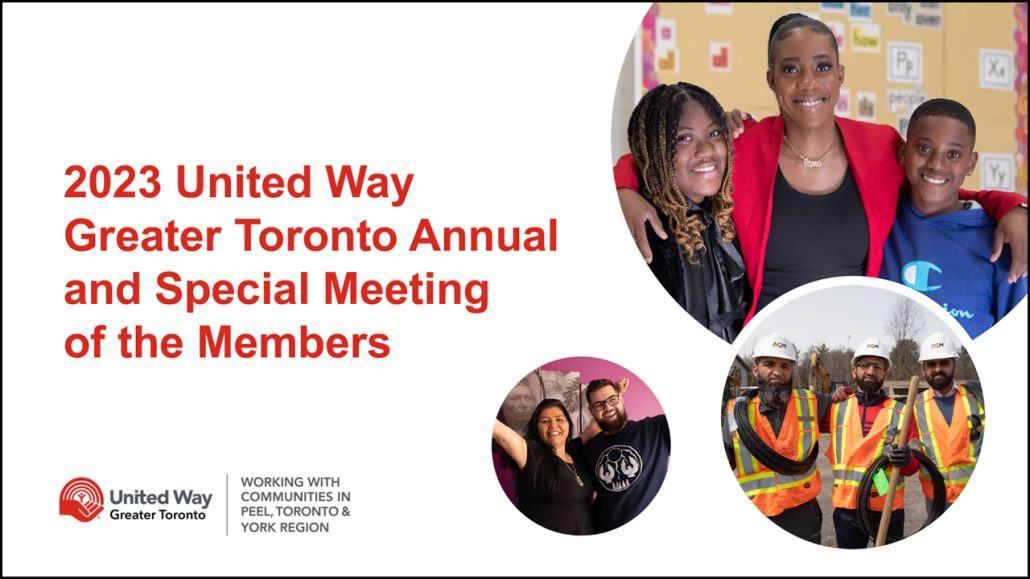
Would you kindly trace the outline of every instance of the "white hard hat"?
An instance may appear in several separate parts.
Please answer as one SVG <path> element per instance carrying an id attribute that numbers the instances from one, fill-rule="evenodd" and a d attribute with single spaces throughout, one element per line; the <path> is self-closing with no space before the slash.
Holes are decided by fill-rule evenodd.
<path id="1" fill-rule="evenodd" d="M 875 337 L 869 337 L 862 341 L 856 349 L 852 361 L 852 365 L 854 366 L 859 357 L 868 356 L 878 357 L 885 360 L 889 368 L 890 362 L 889 353 L 881 341 Z"/>
<path id="2" fill-rule="evenodd" d="M 791 341 L 781 334 L 774 333 L 757 339 L 755 345 L 755 349 L 752 358 L 753 363 L 763 357 L 771 357 L 789 360 L 796 363 L 797 357 L 795 347 Z"/>
<path id="3" fill-rule="evenodd" d="M 943 332 L 936 332 L 929 335 L 922 344 L 920 349 L 919 362 L 942 359 L 955 358 L 959 357 L 959 351 L 954 341 L 950 338 L 946 337 Z"/>

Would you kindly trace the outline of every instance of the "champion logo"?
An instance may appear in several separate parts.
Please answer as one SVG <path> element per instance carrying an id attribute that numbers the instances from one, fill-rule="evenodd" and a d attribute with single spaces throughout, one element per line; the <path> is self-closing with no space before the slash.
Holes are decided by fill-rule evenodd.
<path id="1" fill-rule="evenodd" d="M 927 261 L 913 261 L 904 265 L 901 270 L 901 279 L 904 285 L 916 290 L 923 292 L 933 291 L 943 286 L 940 285 L 931 285 L 930 282 L 931 271 L 939 274 L 943 274 L 942 270 L 936 265 Z"/>
<path id="2" fill-rule="evenodd" d="M 969 311 L 963 310 L 956 308 L 949 308 L 948 304 L 944 303 L 942 306 L 950 315 L 956 318 L 972 319 L 976 315 Z"/>
<path id="3" fill-rule="evenodd" d="M 98 516 L 104 509 L 103 493 L 99 485 L 89 478 L 81 477 L 70 480 L 63 488 L 59 498 L 59 514 L 72 516 L 81 522 L 89 522 Z"/>

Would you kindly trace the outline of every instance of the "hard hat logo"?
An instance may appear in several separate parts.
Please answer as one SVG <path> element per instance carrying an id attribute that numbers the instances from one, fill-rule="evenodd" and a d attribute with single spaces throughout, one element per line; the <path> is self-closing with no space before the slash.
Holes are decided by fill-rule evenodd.
<path id="1" fill-rule="evenodd" d="M 756 340 L 752 360 L 756 361 L 760 358 L 767 357 L 771 357 L 789 360 L 796 363 L 797 359 L 796 349 L 791 341 L 781 334 L 770 334 Z"/>
<path id="2" fill-rule="evenodd" d="M 866 356 L 871 356 L 880 358 L 886 361 L 889 368 L 890 362 L 890 358 L 884 352 L 884 348 L 882 348 L 880 339 L 872 336 L 862 341 L 855 351 L 852 360 L 853 367 L 859 358 Z"/>
<path id="3" fill-rule="evenodd" d="M 919 362 L 938 359 L 955 358 L 959 357 L 959 349 L 953 339 L 947 336 L 942 332 L 935 332 L 926 338 L 922 344 L 920 351 Z"/>

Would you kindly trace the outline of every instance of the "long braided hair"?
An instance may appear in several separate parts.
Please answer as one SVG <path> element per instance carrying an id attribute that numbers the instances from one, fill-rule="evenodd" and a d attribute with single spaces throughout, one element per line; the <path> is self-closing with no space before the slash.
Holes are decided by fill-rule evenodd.
<path id="1" fill-rule="evenodd" d="M 733 188 L 731 178 L 733 163 L 733 149 L 724 110 L 712 94 L 700 87 L 689 83 L 681 82 L 671 85 L 659 85 L 647 93 L 636 106 L 629 121 L 628 140 L 634 162 L 641 175 L 641 193 L 667 217 L 676 242 L 686 254 L 689 263 L 697 266 L 700 262 L 698 254 L 705 249 L 701 232 L 705 226 L 698 216 L 688 216 L 686 194 L 677 186 L 675 160 L 676 135 L 680 118 L 686 103 L 693 101 L 700 103 L 711 118 L 720 126 L 727 151 L 726 168 L 720 189 L 711 199 L 711 211 L 726 243 L 732 242 L 736 235 L 731 216 L 734 205 L 732 199 Z"/>

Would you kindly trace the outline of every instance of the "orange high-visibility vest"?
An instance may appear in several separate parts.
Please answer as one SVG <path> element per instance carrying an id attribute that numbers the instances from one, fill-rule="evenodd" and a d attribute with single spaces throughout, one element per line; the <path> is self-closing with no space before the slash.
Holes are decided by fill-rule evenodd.
<path id="1" fill-rule="evenodd" d="M 817 497 L 821 488 L 821 482 L 817 466 L 813 466 L 808 472 L 795 476 L 776 473 L 758 461 L 741 441 L 735 429 L 732 438 L 736 464 L 735 472 L 738 482 L 747 495 L 765 516 L 774 517 L 784 511 L 810 501 Z M 748 405 L 748 421 L 762 441 L 782 456 L 798 461 L 808 456 L 818 439 L 818 424 L 816 396 L 809 390 L 794 389 L 788 401 L 785 415 L 778 437 L 774 434 L 771 424 L 758 410 L 760 399 L 756 396 Z M 732 402 L 728 412 L 732 412 Z"/>
<path id="2" fill-rule="evenodd" d="M 835 507 L 857 509 L 859 485 L 869 466 L 882 454 L 885 443 L 895 440 L 899 427 L 903 405 L 889 398 L 875 419 L 868 435 L 863 436 L 861 411 L 856 395 L 851 395 L 846 400 L 832 404 L 830 446 L 826 454 L 832 465 L 834 480 L 832 503 Z M 904 477 L 896 487 L 892 510 L 904 509 Z M 879 496 L 874 486 L 870 493 L 869 510 L 882 511 L 886 497 Z M 889 466 L 885 470 L 888 477 L 893 467 Z"/>
<path id="3" fill-rule="evenodd" d="M 918 437 L 925 452 L 938 468 L 943 476 L 947 492 L 946 503 L 953 503 L 968 482 L 977 461 L 983 438 L 981 434 L 974 443 L 970 441 L 970 434 L 974 427 L 971 416 L 979 416 L 982 429 L 984 409 L 973 394 L 966 387 L 956 384 L 954 412 L 949 426 L 938 406 L 932 390 L 925 390 L 916 402 L 914 415 Z M 925 468 L 920 464 L 920 481 L 926 498 L 933 498 L 932 483 Z"/>

